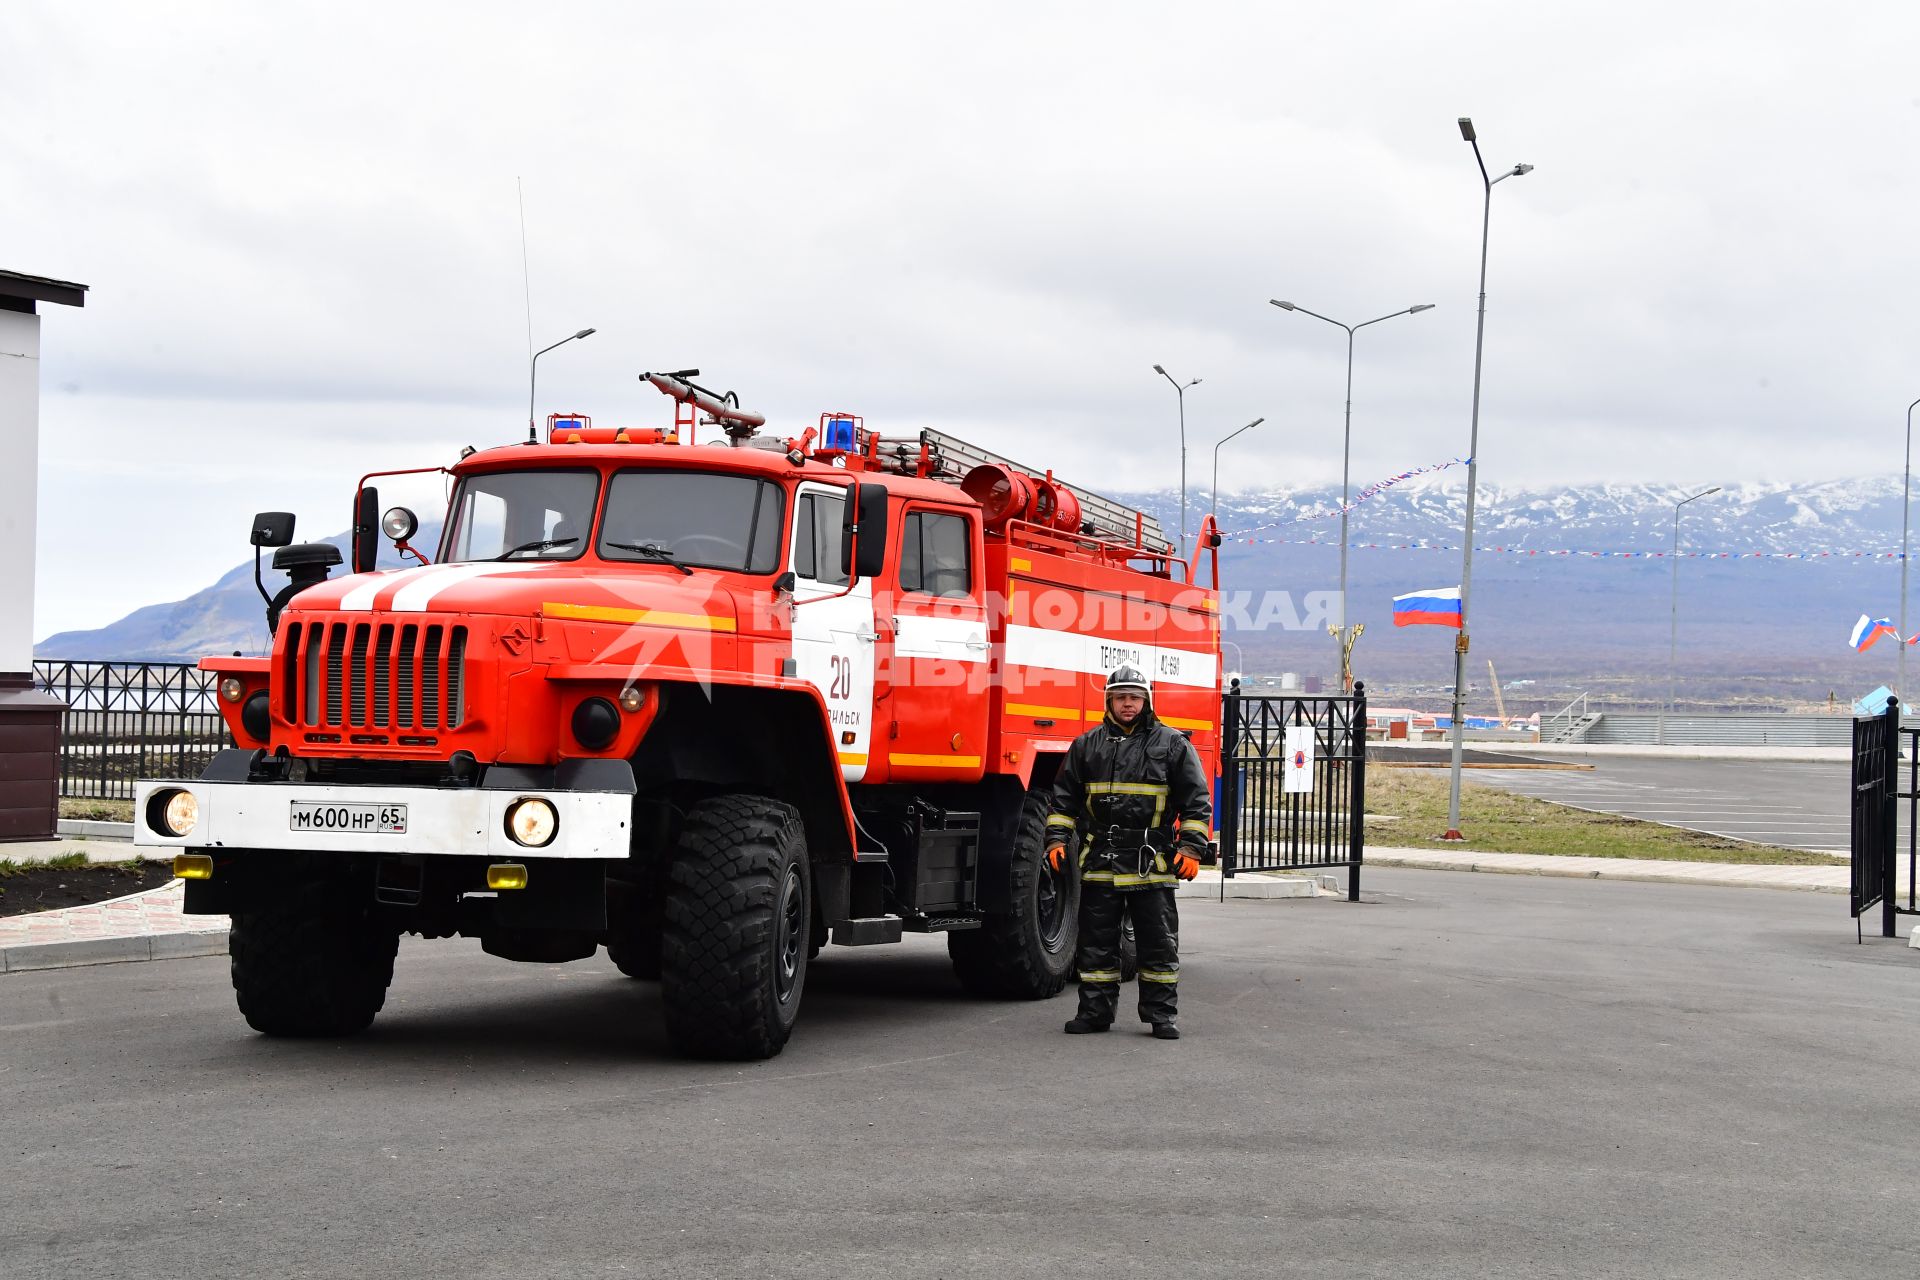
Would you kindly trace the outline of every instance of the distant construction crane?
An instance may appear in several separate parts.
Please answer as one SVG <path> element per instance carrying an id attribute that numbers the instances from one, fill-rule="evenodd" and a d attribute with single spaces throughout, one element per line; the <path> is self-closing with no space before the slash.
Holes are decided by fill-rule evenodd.
<path id="1" fill-rule="evenodd" d="M 1490 658 L 1488 663 L 1491 685 L 1497 714 L 1504 728 L 1508 717 L 1500 684 L 1493 662 Z"/>

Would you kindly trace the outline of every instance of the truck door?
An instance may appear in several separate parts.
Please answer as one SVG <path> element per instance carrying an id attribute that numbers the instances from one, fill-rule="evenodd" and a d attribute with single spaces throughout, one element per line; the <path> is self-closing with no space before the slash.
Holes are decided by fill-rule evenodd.
<path id="1" fill-rule="evenodd" d="M 843 528 L 847 491 L 841 487 L 804 482 L 797 491 L 791 568 L 795 575 L 793 645 L 798 675 L 820 691 L 828 710 L 843 777 L 849 784 L 864 779 L 872 746 L 876 644 L 871 580 L 861 579 L 849 593 L 842 552 Z"/>
<path id="2" fill-rule="evenodd" d="M 909 505 L 903 516 L 895 572 L 888 577 L 893 638 L 890 691 L 885 704 L 891 780 L 973 781 L 984 768 L 991 651 L 986 611 L 982 598 L 980 528 L 977 513 Z"/>

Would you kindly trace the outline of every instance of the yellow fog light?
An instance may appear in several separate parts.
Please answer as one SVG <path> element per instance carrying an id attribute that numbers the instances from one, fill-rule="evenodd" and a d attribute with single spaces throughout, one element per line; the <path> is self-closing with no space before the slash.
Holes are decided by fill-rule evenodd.
<path id="1" fill-rule="evenodd" d="M 213 861 L 210 856 L 201 854 L 179 854 L 173 858 L 173 873 L 175 877 L 185 880 L 207 880 L 213 878 Z"/>
<path id="2" fill-rule="evenodd" d="M 526 865 L 518 863 L 500 863 L 489 865 L 487 872 L 487 885 L 490 890 L 513 890 L 524 889 L 529 881 Z"/>
<path id="3" fill-rule="evenodd" d="M 636 686 L 627 686 L 621 690 L 618 696 L 618 702 L 622 709 L 630 714 L 639 712 L 645 703 L 645 696 L 642 690 Z"/>
<path id="4" fill-rule="evenodd" d="M 147 802 L 146 816 L 149 827 L 158 834 L 178 838 L 191 834 L 197 824 L 198 812 L 197 800 L 191 792 L 178 789 L 167 789 L 154 792 Z"/>
<path id="5" fill-rule="evenodd" d="M 235 676 L 228 676 L 221 679 L 219 683 L 219 693 L 224 700 L 230 703 L 237 703 L 241 701 L 245 693 L 245 684 L 241 679 Z"/>
<path id="6" fill-rule="evenodd" d="M 553 807 L 548 801 L 538 798 L 524 798 L 513 803 L 506 812 L 506 831 L 514 842 L 527 847 L 543 847 L 552 842 L 557 830 L 557 816 Z"/>

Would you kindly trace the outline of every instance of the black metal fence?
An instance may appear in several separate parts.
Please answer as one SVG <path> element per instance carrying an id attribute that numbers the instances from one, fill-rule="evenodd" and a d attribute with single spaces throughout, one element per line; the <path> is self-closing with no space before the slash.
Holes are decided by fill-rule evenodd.
<path id="1" fill-rule="evenodd" d="M 1920 816 L 1920 728 L 1903 728 L 1899 700 L 1893 699 L 1883 715 L 1854 719 L 1851 782 L 1850 860 L 1851 866 L 1850 906 L 1859 930 L 1859 917 L 1879 904 L 1882 936 L 1895 937 L 1898 915 L 1920 913 L 1920 902 L 1916 901 L 1915 871 L 1920 868 L 1920 829 L 1914 820 Z M 1905 905 L 1899 902 L 1898 878 L 1900 802 L 1906 802 L 1908 884 Z M 1900 766 L 1903 741 L 1908 768 L 1907 786 L 1901 789 Z"/>
<path id="2" fill-rule="evenodd" d="M 1219 831 L 1223 876 L 1256 871 L 1347 867 L 1349 898 L 1357 901 L 1363 856 L 1367 716 L 1364 684 L 1356 683 L 1352 696 L 1248 695 L 1235 680 L 1224 698 Z"/>
<path id="3" fill-rule="evenodd" d="M 59 767 L 59 795 L 64 798 L 132 799 L 134 779 L 145 777 L 197 777 L 230 738 L 217 708 L 217 676 L 189 664 L 67 661 L 35 661 L 34 685 L 65 701 Z"/>

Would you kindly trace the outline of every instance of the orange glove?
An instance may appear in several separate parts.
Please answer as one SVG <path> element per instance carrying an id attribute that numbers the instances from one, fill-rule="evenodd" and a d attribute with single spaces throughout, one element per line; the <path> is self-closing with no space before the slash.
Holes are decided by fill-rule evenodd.
<path id="1" fill-rule="evenodd" d="M 1175 852 L 1173 859 L 1173 869 L 1180 879 L 1190 881 L 1196 878 L 1200 869 L 1200 862 L 1188 853 L 1182 852 Z"/>
<path id="2" fill-rule="evenodd" d="M 1046 860 L 1049 867 L 1056 873 L 1063 872 L 1066 867 L 1066 846 L 1057 844 L 1050 847 L 1046 853 Z"/>

